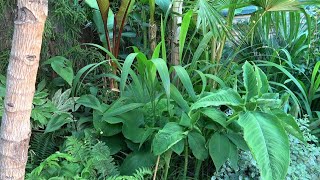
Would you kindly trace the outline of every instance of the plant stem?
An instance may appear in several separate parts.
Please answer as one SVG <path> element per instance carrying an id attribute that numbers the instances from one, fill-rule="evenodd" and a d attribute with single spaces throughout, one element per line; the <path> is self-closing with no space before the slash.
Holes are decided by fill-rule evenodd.
<path id="1" fill-rule="evenodd" d="M 186 180 L 187 176 L 188 166 L 188 144 L 186 141 L 185 146 L 185 151 L 184 156 L 185 158 L 184 167 L 183 180 Z"/>
<path id="2" fill-rule="evenodd" d="M 153 180 L 156 180 L 157 172 L 159 166 L 160 156 L 160 154 L 157 159 L 157 160 L 154 173 L 153 178 Z"/>
<path id="3" fill-rule="evenodd" d="M 164 176 L 164 180 L 167 180 L 169 168 L 170 168 L 170 162 L 172 154 L 172 152 L 170 149 L 167 153 L 166 151 L 165 158 L 165 169 Z"/>
<path id="4" fill-rule="evenodd" d="M 202 161 L 197 159 L 196 161 L 195 176 L 194 175 L 195 180 L 198 180 L 200 175 L 201 165 L 202 165 Z"/>

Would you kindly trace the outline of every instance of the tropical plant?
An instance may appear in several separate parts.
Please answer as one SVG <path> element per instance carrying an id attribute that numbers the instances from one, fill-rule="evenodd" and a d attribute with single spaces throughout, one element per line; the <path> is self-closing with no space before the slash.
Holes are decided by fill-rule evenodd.
<path id="1" fill-rule="evenodd" d="M 181 122 L 172 122 L 168 123 L 156 134 L 152 145 L 154 154 L 159 155 L 171 149 L 176 152 L 181 153 L 184 146 L 190 147 L 194 156 L 200 161 L 205 159 L 208 155 L 208 150 L 217 170 L 229 159 L 235 167 L 237 163 L 237 149 L 242 148 L 247 149 L 246 144 L 249 146 L 251 151 L 256 159 L 263 178 L 268 179 L 281 179 L 285 177 L 289 162 L 289 143 L 286 131 L 293 134 L 303 140 L 301 133 L 293 117 L 287 114 L 281 110 L 283 102 L 276 93 L 268 93 L 268 83 L 266 75 L 257 67 L 254 67 L 247 62 L 243 67 L 243 74 L 245 90 L 245 94 L 241 97 L 239 93 L 232 89 L 221 89 L 216 92 L 209 93 L 205 93 L 189 107 L 187 101 L 179 101 L 180 108 L 187 107 L 181 110 Z M 223 113 L 216 108 L 222 105 L 228 106 L 234 110 L 233 116 L 227 117 Z M 186 86 L 186 81 L 181 80 L 188 91 L 191 98 L 194 93 L 191 86 Z M 206 137 L 200 132 L 205 132 L 204 129 L 208 129 L 210 133 Z M 199 123 L 205 119 L 202 117 L 208 117 L 211 121 Z M 189 144 L 183 145 L 187 137 Z M 241 134 L 243 128 L 243 138 Z"/>
<path id="2" fill-rule="evenodd" d="M 313 179 L 319 176 L 319 166 L 316 165 L 319 163 L 320 152 L 320 148 L 313 144 L 317 144 L 317 138 L 312 135 L 308 127 L 309 120 L 306 115 L 304 118 L 298 119 L 297 118 L 297 122 L 303 134 L 304 138 L 308 143 L 306 145 L 294 137 L 289 135 L 290 147 L 290 155 L 291 159 L 286 179 Z M 254 179 L 260 179 L 260 174 L 257 168 L 257 164 L 251 154 L 247 152 L 241 152 L 239 156 L 239 168 L 235 170 L 231 168 L 230 163 L 225 163 L 219 172 L 216 172 L 212 179 L 247 179 L 245 178 Z"/>

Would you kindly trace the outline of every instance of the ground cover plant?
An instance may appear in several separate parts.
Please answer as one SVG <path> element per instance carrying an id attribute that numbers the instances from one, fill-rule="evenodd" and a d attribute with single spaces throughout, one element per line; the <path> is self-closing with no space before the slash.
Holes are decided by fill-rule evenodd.
<path id="1" fill-rule="evenodd" d="M 320 130 L 319 89 L 320 85 L 319 66 L 318 1 L 279 0 L 275 1 L 259 0 L 207 0 L 185 1 L 157 0 L 94 0 L 72 1 L 62 0 L 45 2 L 18 0 L 16 2 L 0 3 L 0 18 L 9 24 L 14 21 L 14 32 L 10 29 L 0 29 L 1 38 L 6 42 L 12 41 L 12 47 L 7 43 L 0 47 L 0 58 L 4 62 L 0 78 L 1 123 L 0 144 L 0 179 L 147 179 L 313 179 L 319 176 L 319 144 Z M 11 9 L 18 8 L 14 19 Z M 41 31 L 34 31 L 34 26 L 41 27 Z"/>

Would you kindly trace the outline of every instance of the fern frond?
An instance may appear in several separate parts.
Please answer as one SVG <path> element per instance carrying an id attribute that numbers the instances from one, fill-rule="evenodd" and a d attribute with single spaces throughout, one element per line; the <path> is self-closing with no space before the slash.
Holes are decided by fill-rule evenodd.
<path id="1" fill-rule="evenodd" d="M 153 174 L 151 169 L 149 168 L 143 168 L 145 167 L 137 169 L 135 173 L 131 176 L 113 176 L 106 179 L 108 180 L 143 180 L 150 179 L 152 177 L 152 173 Z"/>
<path id="2" fill-rule="evenodd" d="M 30 153 L 29 157 L 30 157 L 29 161 L 29 165 L 32 170 L 35 166 L 36 167 L 47 158 L 57 150 L 56 144 L 55 144 L 53 136 L 51 133 L 45 133 L 47 134 L 39 133 L 34 133 L 32 136 L 30 143 L 30 148 L 29 153 Z"/>
<path id="3" fill-rule="evenodd" d="M 97 170 L 98 174 L 100 174 L 100 178 L 111 176 L 119 174 L 119 173 L 112 157 L 110 153 L 110 151 L 109 147 L 104 144 L 106 143 L 100 142 L 93 146 L 91 153 L 91 156 L 93 160 L 95 169 Z"/>

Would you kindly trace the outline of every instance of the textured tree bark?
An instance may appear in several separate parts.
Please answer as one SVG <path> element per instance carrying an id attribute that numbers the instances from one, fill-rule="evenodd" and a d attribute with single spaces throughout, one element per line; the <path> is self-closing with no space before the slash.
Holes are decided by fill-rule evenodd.
<path id="1" fill-rule="evenodd" d="M 183 4 L 183 0 L 174 0 L 172 8 L 174 15 L 173 14 L 172 27 L 172 34 L 173 36 L 171 44 L 171 64 L 174 65 L 178 65 L 180 64 L 179 49 L 179 45 L 180 29 L 182 21 L 182 14 Z"/>
<path id="2" fill-rule="evenodd" d="M 39 64 L 39 59 L 41 48 L 43 31 L 48 9 L 48 0 L 17 0 L 17 15 L 14 22 L 15 28 L 13 37 L 12 46 L 7 74 L 6 95 L 4 103 L 4 112 L 0 131 L 0 180 L 13 179 L 24 179 L 25 173 L 25 168 L 28 157 L 28 149 L 31 132 L 30 125 L 30 118 L 32 107 L 32 102 L 35 90 L 36 77 Z"/>
<path id="3" fill-rule="evenodd" d="M 157 41 L 156 43 L 157 37 L 157 25 L 155 21 L 155 0 L 149 0 L 150 13 L 149 28 L 149 32 L 150 46 L 151 54 L 153 53 L 157 45 Z"/>

